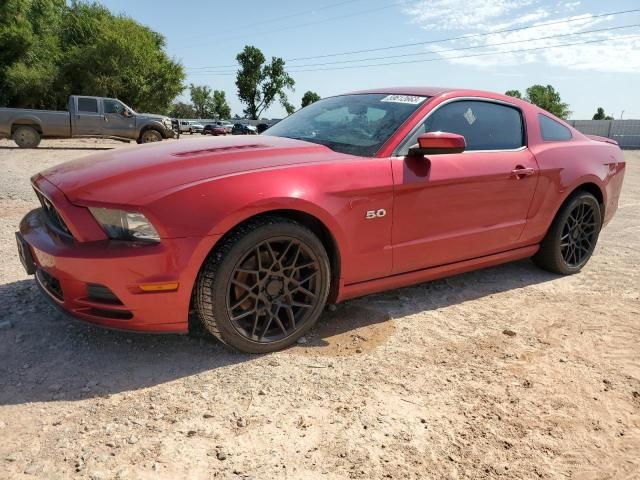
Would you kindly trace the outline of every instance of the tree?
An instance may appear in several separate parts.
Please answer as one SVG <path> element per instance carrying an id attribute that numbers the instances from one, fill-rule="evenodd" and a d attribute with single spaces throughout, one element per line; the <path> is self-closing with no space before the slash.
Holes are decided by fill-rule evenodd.
<path id="1" fill-rule="evenodd" d="M 192 84 L 189 86 L 191 101 L 195 109 L 196 117 L 201 118 L 210 118 L 213 114 L 213 101 L 211 97 L 212 91 L 210 87 L 204 85 L 200 86 Z"/>
<path id="2" fill-rule="evenodd" d="M 187 119 L 191 119 L 196 118 L 196 112 L 192 104 L 181 102 L 175 102 L 171 107 L 169 111 L 169 115 L 173 118 Z"/>
<path id="3" fill-rule="evenodd" d="M 598 107 L 596 112 L 593 116 L 593 120 L 613 120 L 613 116 L 606 115 L 604 110 L 602 107 Z"/>
<path id="4" fill-rule="evenodd" d="M 321 99 L 321 97 L 316 93 L 312 91 L 308 91 L 303 95 L 302 100 L 301 107 L 303 108 Z"/>
<path id="5" fill-rule="evenodd" d="M 526 89 L 526 95 L 524 98 L 519 90 L 509 90 L 505 92 L 505 95 L 525 100 L 536 105 L 562 119 L 566 119 L 571 113 L 568 108 L 570 106 L 566 103 L 562 102 L 559 93 L 550 85 L 545 86 L 536 84 Z"/>
<path id="6" fill-rule="evenodd" d="M 42 108 L 62 108 L 66 105 L 68 94 L 74 94 L 116 97 L 140 111 L 154 111 L 160 113 L 167 111 L 172 101 L 183 89 L 184 72 L 182 66 L 166 55 L 164 37 L 124 15 L 114 15 L 100 4 L 60 0 L 5 0 L 0 5 L 0 105 Z"/>
<path id="7" fill-rule="evenodd" d="M 30 106 L 36 108 L 43 108 L 57 105 L 54 85 L 58 72 L 58 66 L 62 53 L 59 35 L 62 20 L 66 7 L 64 0 L 4 0 L 0 5 L 0 105 L 13 106 Z"/>
<path id="8" fill-rule="evenodd" d="M 245 105 L 244 114 L 254 120 L 260 118 L 261 113 L 271 106 L 277 97 L 281 104 L 290 113 L 294 108 L 288 101 L 285 90 L 293 90 L 295 82 L 285 70 L 285 63 L 282 58 L 272 57 L 271 62 L 267 64 L 265 57 L 258 48 L 246 45 L 242 52 L 237 55 L 236 59 L 240 66 L 236 76 L 236 84 L 240 101 Z"/>
<path id="9" fill-rule="evenodd" d="M 220 90 L 214 90 L 213 94 L 212 103 L 212 108 L 213 112 L 218 118 L 223 119 L 228 119 L 231 115 L 231 111 L 230 107 L 227 102 L 225 92 Z"/>
<path id="10" fill-rule="evenodd" d="M 560 118 L 565 119 L 572 113 L 568 110 L 569 104 L 562 102 L 559 93 L 550 85 L 545 86 L 541 85 L 534 85 L 526 89 L 527 95 L 526 99 L 532 103 Z"/>

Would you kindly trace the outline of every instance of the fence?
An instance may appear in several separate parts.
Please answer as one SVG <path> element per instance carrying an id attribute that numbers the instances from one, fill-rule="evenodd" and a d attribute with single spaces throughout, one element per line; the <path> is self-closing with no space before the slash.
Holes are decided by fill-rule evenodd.
<path id="1" fill-rule="evenodd" d="M 567 122 L 582 133 L 590 135 L 596 135 L 610 138 L 616 140 L 621 148 L 640 148 L 640 120 L 571 120 Z"/>

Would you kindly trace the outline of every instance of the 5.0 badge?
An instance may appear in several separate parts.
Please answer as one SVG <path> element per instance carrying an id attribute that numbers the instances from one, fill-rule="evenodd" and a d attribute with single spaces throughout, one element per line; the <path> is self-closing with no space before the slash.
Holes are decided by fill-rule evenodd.
<path id="1" fill-rule="evenodd" d="M 376 210 L 370 210 L 366 212 L 365 218 L 368 219 L 372 219 L 384 217 L 386 214 L 386 210 L 384 209 L 380 209 Z"/>

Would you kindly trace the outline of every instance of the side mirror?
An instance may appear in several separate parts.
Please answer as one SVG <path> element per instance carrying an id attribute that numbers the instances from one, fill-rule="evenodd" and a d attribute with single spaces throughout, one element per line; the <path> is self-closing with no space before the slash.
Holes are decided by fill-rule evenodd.
<path id="1" fill-rule="evenodd" d="M 418 139 L 418 143 L 417 147 L 412 147 L 409 151 L 409 155 L 423 155 L 462 153 L 466 147 L 466 142 L 464 136 L 458 134 L 445 132 L 430 132 L 419 135 Z"/>

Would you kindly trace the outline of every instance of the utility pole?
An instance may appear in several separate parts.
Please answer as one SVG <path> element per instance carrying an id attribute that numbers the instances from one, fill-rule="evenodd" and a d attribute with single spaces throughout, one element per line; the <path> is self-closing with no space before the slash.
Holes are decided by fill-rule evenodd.
<path id="1" fill-rule="evenodd" d="M 623 118 L 624 111 L 623 109 L 620 116 L 620 120 L 624 119 Z"/>

